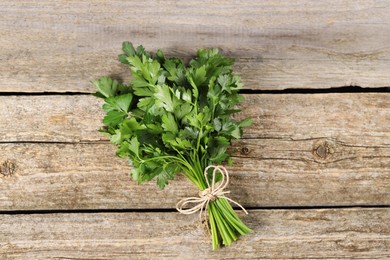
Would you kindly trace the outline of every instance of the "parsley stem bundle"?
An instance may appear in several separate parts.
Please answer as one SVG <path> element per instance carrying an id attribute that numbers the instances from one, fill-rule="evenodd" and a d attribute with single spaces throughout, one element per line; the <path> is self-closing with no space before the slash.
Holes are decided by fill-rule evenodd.
<path id="1" fill-rule="evenodd" d="M 128 159 L 133 166 L 131 177 L 139 183 L 156 179 L 158 185 L 161 189 L 179 173 L 188 178 L 200 191 L 207 192 L 211 183 L 222 182 L 224 177 L 220 172 L 213 172 L 207 166 L 225 163 L 232 164 L 231 156 L 226 152 L 232 140 L 242 137 L 243 128 L 251 125 L 251 119 L 246 119 L 238 122 L 232 119 L 231 115 L 239 111 L 234 107 L 244 99 L 237 91 L 243 86 L 238 76 L 232 73 L 233 60 L 220 54 L 217 49 L 199 50 L 196 57 L 186 66 L 180 58 L 167 58 L 160 49 L 154 56 L 140 46 L 135 49 L 131 43 L 123 42 L 123 53 L 119 57 L 120 61 L 130 67 L 133 79 L 128 86 L 108 77 L 103 77 L 93 82 L 97 89 L 96 96 L 105 99 L 103 107 L 106 114 L 103 120 L 104 127 L 100 131 L 110 137 L 110 141 L 118 147 L 117 156 Z M 206 202 L 209 229 L 212 239 L 212 246 L 214 250 L 223 245 L 228 246 L 240 236 L 251 231 L 238 217 L 227 199 L 222 195 L 228 192 L 222 192 L 217 196 L 207 194 L 212 198 Z"/>

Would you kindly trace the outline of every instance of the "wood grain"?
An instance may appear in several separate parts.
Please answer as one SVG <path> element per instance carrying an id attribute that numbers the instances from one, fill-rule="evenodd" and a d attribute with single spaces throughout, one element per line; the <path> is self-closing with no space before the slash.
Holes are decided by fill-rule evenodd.
<path id="1" fill-rule="evenodd" d="M 97 131 L 102 125 L 102 121 L 104 114 L 101 108 L 102 101 L 92 96 L 86 95 L 55 95 L 39 96 L 19 95 L 17 96 L 0 96 L 0 142 L 70 142 L 93 141 L 98 141 L 105 138 Z"/>
<path id="2" fill-rule="evenodd" d="M 238 142 L 234 146 L 240 151 L 235 153 L 234 166 L 228 168 L 231 175 L 229 189 L 233 193 L 229 196 L 247 207 L 325 206 L 355 205 L 390 205 L 390 146 L 378 147 L 352 146 L 323 139 L 292 141 L 273 139 L 251 139 Z M 88 209 L 157 208 L 174 208 L 176 203 L 181 198 L 197 195 L 197 189 L 180 175 L 175 180 L 163 190 L 159 189 L 154 181 L 138 186 L 128 175 L 131 169 L 126 161 L 115 157 L 115 149 L 109 143 L 93 144 L 59 144 L 24 143 L 20 144 L 0 144 L 0 211 L 25 210 Z M 323 149 L 324 153 L 322 158 L 317 153 Z M 332 149 L 331 153 L 325 149 Z"/>
<path id="3" fill-rule="evenodd" d="M 363 205 L 389 205 L 390 197 L 388 190 L 390 183 L 390 109 L 389 94 L 366 93 L 362 94 L 272 95 L 248 95 L 243 108 L 245 115 L 254 118 L 254 125 L 246 131 L 245 139 L 234 143 L 235 166 L 229 169 L 233 176 L 231 185 L 232 197 L 246 206 L 254 207 Z M 102 117 L 100 110 L 101 102 L 90 96 L 0 96 L 0 138 L 2 142 L 0 157 L 0 210 L 128 208 L 173 208 L 179 198 L 195 194 L 195 190 L 182 178 L 178 178 L 165 191 L 159 191 L 153 182 L 140 186 L 135 185 L 128 177 L 129 168 L 125 161 L 115 158 L 115 149 L 96 132 Z M 159 194 L 152 197 L 145 194 Z"/>
<path id="4" fill-rule="evenodd" d="M 211 251 L 209 242 L 197 225 L 198 218 L 194 216 L 185 216 L 178 213 L 112 213 L 76 214 L 0 215 L 0 256 L 5 259 L 141 259 L 284 259 L 332 258 L 365 259 L 384 259 L 390 257 L 390 246 L 389 209 L 358 209 L 302 210 L 252 210 L 248 216 L 243 216 L 244 221 L 252 228 L 253 232 L 238 240 L 234 245 L 215 252 Z"/>
<path id="5" fill-rule="evenodd" d="M 103 75 L 129 80 L 127 69 L 116 60 L 122 41 L 129 40 L 142 45 L 153 52 L 160 48 L 168 54 L 187 58 L 195 53 L 198 48 L 209 47 L 220 47 L 224 53 L 237 59 L 236 69 L 248 89 L 323 88 L 346 86 L 379 87 L 390 86 L 390 26 L 390 3 L 386 1 L 335 1 L 330 4 L 326 2 L 302 0 L 296 1 L 213 1 L 195 0 L 178 2 L 173 0 L 165 1 L 148 0 L 137 3 L 133 1 L 63 1 L 9 1 L 0 2 L 0 92 L 64 92 L 68 91 L 87 92 L 94 91 L 89 81 Z"/>
<path id="6" fill-rule="evenodd" d="M 294 1 L 208 1 L 202 0 L 180 1 L 123 1 L 5 0 L 0 2 L 0 95 L 0 113 L 0 259 L 304 259 L 311 258 L 390 259 L 390 123 L 390 93 L 286 94 L 248 94 L 237 118 L 252 117 L 255 123 L 245 133 L 244 139 L 233 142 L 232 150 L 234 165 L 228 168 L 231 175 L 230 197 L 251 210 L 249 215 L 239 214 L 254 231 L 231 246 L 216 252 L 210 251 L 210 241 L 204 237 L 196 216 L 181 215 L 173 209 L 180 198 L 196 195 L 197 191 L 184 177 L 179 176 L 164 190 L 159 190 L 154 181 L 138 186 L 127 176 L 131 168 L 126 161 L 115 157 L 115 149 L 98 131 L 103 115 L 101 109 L 102 101 L 85 94 L 95 91 L 89 81 L 105 74 L 126 81 L 131 79 L 127 68 L 119 64 L 116 57 L 123 41 L 129 40 L 154 52 L 161 47 L 168 56 L 175 55 L 188 60 L 200 47 L 219 47 L 223 53 L 236 59 L 235 71 L 242 76 L 246 90 L 317 89 L 345 86 L 359 86 L 373 88 L 390 86 L 390 2 L 380 0 L 327 2 L 302 0 Z M 72 92 L 77 95 L 38 95 L 43 92 L 58 93 Z"/>
<path id="7" fill-rule="evenodd" d="M 347 145 L 376 146 L 380 147 L 390 145 L 390 93 L 344 93 L 342 94 L 317 94 L 313 95 L 301 94 L 291 94 L 275 95 L 271 94 L 253 95 L 245 95 L 246 100 L 241 107 L 244 112 L 236 116 L 240 118 L 249 117 L 254 120 L 253 126 L 245 131 L 245 138 L 260 138 L 294 140 L 315 139 L 322 138 L 343 142 Z M 51 96 L 0 96 L 0 142 L 95 142 L 107 139 L 96 131 L 102 126 L 103 113 L 101 107 L 103 102 L 92 96 L 85 95 L 55 95 Z"/>

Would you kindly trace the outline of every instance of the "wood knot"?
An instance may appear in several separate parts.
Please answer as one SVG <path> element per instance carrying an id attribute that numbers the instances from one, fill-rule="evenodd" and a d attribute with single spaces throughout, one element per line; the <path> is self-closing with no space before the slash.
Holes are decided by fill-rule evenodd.
<path id="1" fill-rule="evenodd" d="M 250 153 L 250 149 L 247 147 L 245 146 L 241 148 L 241 154 L 246 155 L 248 155 Z"/>
<path id="2" fill-rule="evenodd" d="M 332 157 L 335 152 L 335 146 L 333 142 L 328 140 L 321 140 L 316 142 L 315 142 L 313 146 L 312 153 L 315 158 L 316 159 L 322 161 L 327 161 Z"/>
<path id="3" fill-rule="evenodd" d="M 16 163 L 10 160 L 5 160 L 0 166 L 0 174 L 6 177 L 12 176 L 16 172 L 17 168 Z"/>

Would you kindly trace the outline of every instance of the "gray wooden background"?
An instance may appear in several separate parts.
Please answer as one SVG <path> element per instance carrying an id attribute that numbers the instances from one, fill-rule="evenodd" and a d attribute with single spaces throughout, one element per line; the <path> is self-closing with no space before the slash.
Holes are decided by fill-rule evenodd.
<path id="1" fill-rule="evenodd" d="M 390 1 L 199 1 L 150 1 L 82 1 L 48 0 L 14 1 L 2 0 L 0 4 L 0 259 L 212 259 L 349 258 L 368 259 L 390 258 Z M 90 81 L 104 74 L 127 81 L 130 77 L 128 70 L 118 62 L 116 57 L 124 40 L 143 45 L 153 52 L 160 48 L 168 54 L 188 59 L 200 48 L 219 47 L 224 54 L 236 58 L 236 72 L 243 77 L 246 100 L 238 117 L 252 117 L 255 123 L 247 130 L 243 139 L 234 143 L 234 166 L 230 168 L 232 197 L 249 209 L 249 216 L 239 213 L 253 231 L 230 247 L 212 253 L 210 243 L 198 227 L 198 217 L 178 214 L 174 209 L 177 200 L 198 193 L 184 178 L 178 177 L 164 190 L 159 190 L 153 181 L 138 187 L 128 176 L 130 169 L 126 162 L 115 157 L 115 149 L 97 130 L 102 124 L 101 101 L 89 95 L 94 91 Z"/>

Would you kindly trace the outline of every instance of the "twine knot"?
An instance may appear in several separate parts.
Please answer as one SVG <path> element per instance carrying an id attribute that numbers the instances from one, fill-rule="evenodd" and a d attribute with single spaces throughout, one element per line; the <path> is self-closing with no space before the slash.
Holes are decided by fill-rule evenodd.
<path id="1" fill-rule="evenodd" d="M 200 192 L 198 193 L 200 198 L 206 197 L 211 201 L 212 201 L 216 200 L 217 196 L 213 194 L 210 187 L 202 191 L 198 191 Z"/>
<path id="2" fill-rule="evenodd" d="M 190 197 L 182 199 L 176 204 L 176 208 L 180 213 L 185 214 L 192 214 L 200 211 L 200 219 L 207 208 L 210 201 L 214 201 L 218 198 L 224 198 L 240 207 L 247 215 L 248 213 L 244 208 L 244 207 L 237 202 L 225 196 L 225 195 L 231 192 L 225 190 L 229 183 L 229 177 L 228 172 L 225 167 L 216 165 L 211 165 L 206 167 L 204 171 L 204 176 L 208 187 L 205 189 L 199 192 L 199 197 Z M 212 181 L 210 186 L 208 175 L 208 171 L 210 168 L 214 168 L 212 175 Z M 215 180 L 217 172 L 221 173 L 222 179 L 216 184 Z M 196 204 L 192 207 L 184 209 L 188 204 Z"/>

